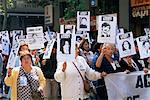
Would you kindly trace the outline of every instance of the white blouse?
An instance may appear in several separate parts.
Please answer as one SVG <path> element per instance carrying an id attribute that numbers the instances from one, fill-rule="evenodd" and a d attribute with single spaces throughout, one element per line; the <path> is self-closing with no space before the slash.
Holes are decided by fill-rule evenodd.
<path id="1" fill-rule="evenodd" d="M 79 98 L 82 99 L 88 98 L 88 96 L 85 92 L 84 90 L 83 81 L 79 73 L 76 68 L 72 62 L 67 62 L 67 67 L 64 73 L 62 70 L 62 66 L 63 62 L 59 62 L 58 65 L 57 69 L 54 76 L 56 80 L 57 81 L 61 83 L 61 88 L 62 100 L 78 100 Z M 76 66 L 77 66 L 80 71 L 82 75 L 83 76 L 87 75 L 85 76 L 90 80 L 96 80 L 101 78 L 101 74 L 100 73 L 95 71 L 89 67 L 89 66 L 86 62 L 86 61 L 83 57 L 79 56 L 78 56 L 74 62 Z"/>

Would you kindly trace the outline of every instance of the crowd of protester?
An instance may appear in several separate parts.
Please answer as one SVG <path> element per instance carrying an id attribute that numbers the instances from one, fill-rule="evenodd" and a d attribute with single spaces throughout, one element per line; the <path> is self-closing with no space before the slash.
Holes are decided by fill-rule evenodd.
<path id="1" fill-rule="evenodd" d="M 22 88 L 19 79 L 22 75 L 26 74 L 33 82 L 34 88 L 38 88 L 44 94 L 45 100 L 58 100 L 62 98 L 64 100 L 108 100 L 107 90 L 105 84 L 104 78 L 107 74 L 121 72 L 125 72 L 126 74 L 130 74 L 130 72 L 137 71 L 142 71 L 142 70 L 146 73 L 148 72 L 150 65 L 150 57 L 144 59 L 140 59 L 137 45 L 136 48 L 137 54 L 128 56 L 123 58 L 119 58 L 119 52 L 115 44 L 105 43 L 104 44 L 100 43 L 95 43 L 92 46 L 87 39 L 82 39 L 79 45 L 76 45 L 76 53 L 75 62 L 58 62 L 56 57 L 57 53 L 57 42 L 55 42 L 51 54 L 50 59 L 43 59 L 44 52 L 46 48 L 47 43 L 43 44 L 46 46 L 41 50 L 29 50 L 28 43 L 21 44 L 19 49 L 18 54 L 15 65 L 15 68 L 11 69 L 11 65 L 9 69 L 6 68 L 9 56 L 0 53 L 0 81 L 1 79 L 0 88 L 0 92 L 4 94 L 8 94 L 8 99 L 15 100 L 28 100 L 31 96 L 31 92 L 24 92 L 24 90 L 31 91 L 29 88 Z M 92 81 L 96 89 L 97 94 L 89 97 L 85 92 L 83 88 L 83 82 L 81 77 L 80 77 L 76 67 L 81 69 L 81 73 L 85 78 L 85 76 Z M 40 73 L 39 77 L 40 77 L 38 81 L 36 81 L 31 77 L 35 72 L 30 73 L 32 69 L 36 69 Z"/>

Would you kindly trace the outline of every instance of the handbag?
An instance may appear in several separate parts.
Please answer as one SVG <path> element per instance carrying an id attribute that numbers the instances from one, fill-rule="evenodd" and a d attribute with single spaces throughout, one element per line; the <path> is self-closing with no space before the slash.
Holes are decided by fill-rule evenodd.
<path id="1" fill-rule="evenodd" d="M 85 80 L 83 77 L 81 73 L 77 67 L 73 61 L 73 63 L 80 75 L 83 81 L 84 87 L 85 92 L 90 94 L 91 95 L 96 95 L 97 93 L 96 94 L 96 89 L 92 82 L 89 80 L 88 79 L 85 75 Z"/>
<path id="2" fill-rule="evenodd" d="M 31 96 L 33 100 L 44 100 L 44 94 L 43 96 L 39 90 L 34 91 L 28 78 L 28 77 L 24 71 L 24 73 L 25 75 L 29 84 L 31 91 Z"/>

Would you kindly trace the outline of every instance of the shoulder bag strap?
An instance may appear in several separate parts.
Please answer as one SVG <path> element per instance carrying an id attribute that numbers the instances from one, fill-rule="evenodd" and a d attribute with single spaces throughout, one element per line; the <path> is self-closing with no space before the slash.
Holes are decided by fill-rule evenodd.
<path id="1" fill-rule="evenodd" d="M 84 79 L 81 73 L 77 67 L 74 62 L 72 62 L 79 73 L 83 81 L 84 81 Z"/>

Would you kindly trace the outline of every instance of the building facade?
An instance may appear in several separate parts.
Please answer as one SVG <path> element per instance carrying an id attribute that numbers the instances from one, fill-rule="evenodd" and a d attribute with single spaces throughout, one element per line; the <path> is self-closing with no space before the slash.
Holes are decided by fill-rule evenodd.
<path id="1" fill-rule="evenodd" d="M 7 30 L 13 30 L 17 29 L 26 30 L 26 27 L 37 26 L 43 26 L 44 24 L 44 8 L 40 6 L 39 7 L 39 2 L 41 1 L 35 0 L 14 0 L 13 3 L 13 7 L 7 9 Z M 0 30 L 2 29 L 2 25 L 4 18 L 3 14 L 1 12 L 0 17 Z"/>

